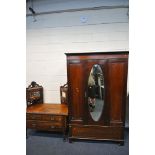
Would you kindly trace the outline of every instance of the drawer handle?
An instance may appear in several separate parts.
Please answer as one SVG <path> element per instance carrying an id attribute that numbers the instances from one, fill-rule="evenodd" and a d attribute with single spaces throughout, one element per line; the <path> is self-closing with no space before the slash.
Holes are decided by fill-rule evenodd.
<path id="1" fill-rule="evenodd" d="M 56 128 L 54 127 L 56 126 L 51 126 L 52 129 Z"/>
<path id="2" fill-rule="evenodd" d="M 52 122 L 54 120 L 56 119 L 53 117 L 51 117 Z"/>
<path id="3" fill-rule="evenodd" d="M 32 116 L 32 119 L 35 119 L 35 116 Z"/>

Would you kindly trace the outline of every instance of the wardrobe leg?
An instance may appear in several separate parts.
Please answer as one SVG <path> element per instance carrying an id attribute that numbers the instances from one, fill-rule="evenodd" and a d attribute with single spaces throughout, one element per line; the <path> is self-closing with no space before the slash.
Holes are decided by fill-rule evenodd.
<path id="1" fill-rule="evenodd" d="M 27 129 L 26 127 L 26 140 L 28 138 Z"/>
<path id="2" fill-rule="evenodd" d="M 124 146 L 124 141 L 120 141 L 122 142 L 119 142 L 119 146 Z"/>
<path id="3" fill-rule="evenodd" d="M 72 139 L 70 137 L 69 139 L 69 143 L 72 143 Z"/>

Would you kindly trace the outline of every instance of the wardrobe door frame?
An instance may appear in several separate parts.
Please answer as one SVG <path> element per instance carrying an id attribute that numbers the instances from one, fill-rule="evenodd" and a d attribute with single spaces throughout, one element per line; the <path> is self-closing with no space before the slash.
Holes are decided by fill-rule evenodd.
<path id="1" fill-rule="evenodd" d="M 85 97 L 84 110 L 85 108 L 84 117 L 84 124 L 86 125 L 90 125 L 107 126 L 109 123 L 109 107 L 107 101 L 107 90 L 106 92 L 107 86 L 107 78 L 106 74 L 107 70 L 107 60 L 105 59 L 91 59 L 84 61 L 85 71 Z M 101 67 L 104 77 L 104 103 L 100 117 L 98 121 L 94 121 L 90 113 L 88 103 L 88 80 L 90 73 L 91 70 L 93 66 L 93 65 L 97 64 Z"/>
<path id="2" fill-rule="evenodd" d="M 68 80 L 69 80 L 68 94 L 71 94 L 68 97 L 68 101 L 69 101 L 68 105 L 69 111 L 69 125 L 78 124 L 83 124 L 84 120 L 84 104 L 85 102 L 84 93 L 80 93 L 83 95 L 81 96 L 79 97 L 82 98 L 82 103 L 80 103 L 80 105 L 79 104 L 79 102 L 77 106 L 78 106 L 81 106 L 77 108 L 83 108 L 79 111 L 81 111 L 80 115 L 82 116 L 79 118 L 74 118 L 74 117 L 73 113 L 78 109 L 73 108 L 74 103 L 73 102 L 72 94 L 75 93 L 76 93 L 76 89 L 75 87 L 74 89 L 72 85 L 71 87 L 71 81 L 70 81 L 72 77 L 71 76 L 70 70 L 69 72 L 71 66 L 69 65 L 75 65 L 79 64 L 83 67 L 81 71 L 83 72 L 83 75 L 79 75 L 79 76 L 84 76 L 84 70 L 85 72 L 83 60 L 78 60 L 74 59 L 76 60 L 69 60 L 67 63 Z M 85 82 L 85 78 L 83 77 L 83 81 L 81 83 L 84 85 L 80 86 L 79 85 L 80 89 L 77 91 L 81 91 L 84 92 L 85 84 L 84 86 Z M 72 89 L 73 89 L 75 90 L 73 91 Z M 82 97 L 83 96 L 83 99 Z"/>

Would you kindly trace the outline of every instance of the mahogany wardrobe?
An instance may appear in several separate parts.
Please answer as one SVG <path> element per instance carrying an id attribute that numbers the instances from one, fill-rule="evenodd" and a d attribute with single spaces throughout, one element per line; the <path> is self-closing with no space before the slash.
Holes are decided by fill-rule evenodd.
<path id="1" fill-rule="evenodd" d="M 103 140 L 116 141 L 123 145 L 124 139 L 125 115 L 125 111 L 127 91 L 127 81 L 128 63 L 128 59 L 129 51 L 121 52 L 110 52 L 88 53 L 66 53 L 67 61 L 67 67 L 68 89 L 68 94 L 69 116 L 69 139 L 70 143 L 73 139 L 98 140 Z"/>

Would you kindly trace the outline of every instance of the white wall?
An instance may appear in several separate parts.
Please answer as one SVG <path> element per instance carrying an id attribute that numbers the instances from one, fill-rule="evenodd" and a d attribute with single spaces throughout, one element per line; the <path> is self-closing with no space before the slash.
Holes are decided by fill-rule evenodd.
<path id="1" fill-rule="evenodd" d="M 27 4 L 27 10 L 26 8 L 27 13 L 31 13 L 30 12 L 28 8 L 29 7 L 33 5 L 34 10 L 37 12 L 41 12 L 56 11 L 61 10 L 74 9 L 85 8 L 92 7 L 109 6 L 128 6 L 129 1 L 127 0 L 31 0 L 34 2 L 32 3 L 28 2 Z"/>
<path id="2" fill-rule="evenodd" d="M 33 18 L 30 16 L 26 17 L 27 23 L 27 83 L 27 87 L 31 81 L 35 81 L 40 84 L 44 87 L 44 101 L 47 103 L 60 103 L 60 96 L 59 87 L 67 82 L 66 63 L 66 58 L 64 53 L 72 52 L 97 52 L 108 51 L 129 50 L 128 43 L 128 15 L 127 17 L 128 9 L 126 8 L 119 8 L 115 9 L 109 9 L 95 10 L 72 12 L 68 12 L 53 14 L 42 15 L 36 16 L 36 22 L 33 22 Z M 81 17 L 84 17 L 88 20 L 83 24 L 80 20 Z M 61 7 L 63 6 L 61 2 Z M 43 8 L 43 6 L 40 7 Z"/>

